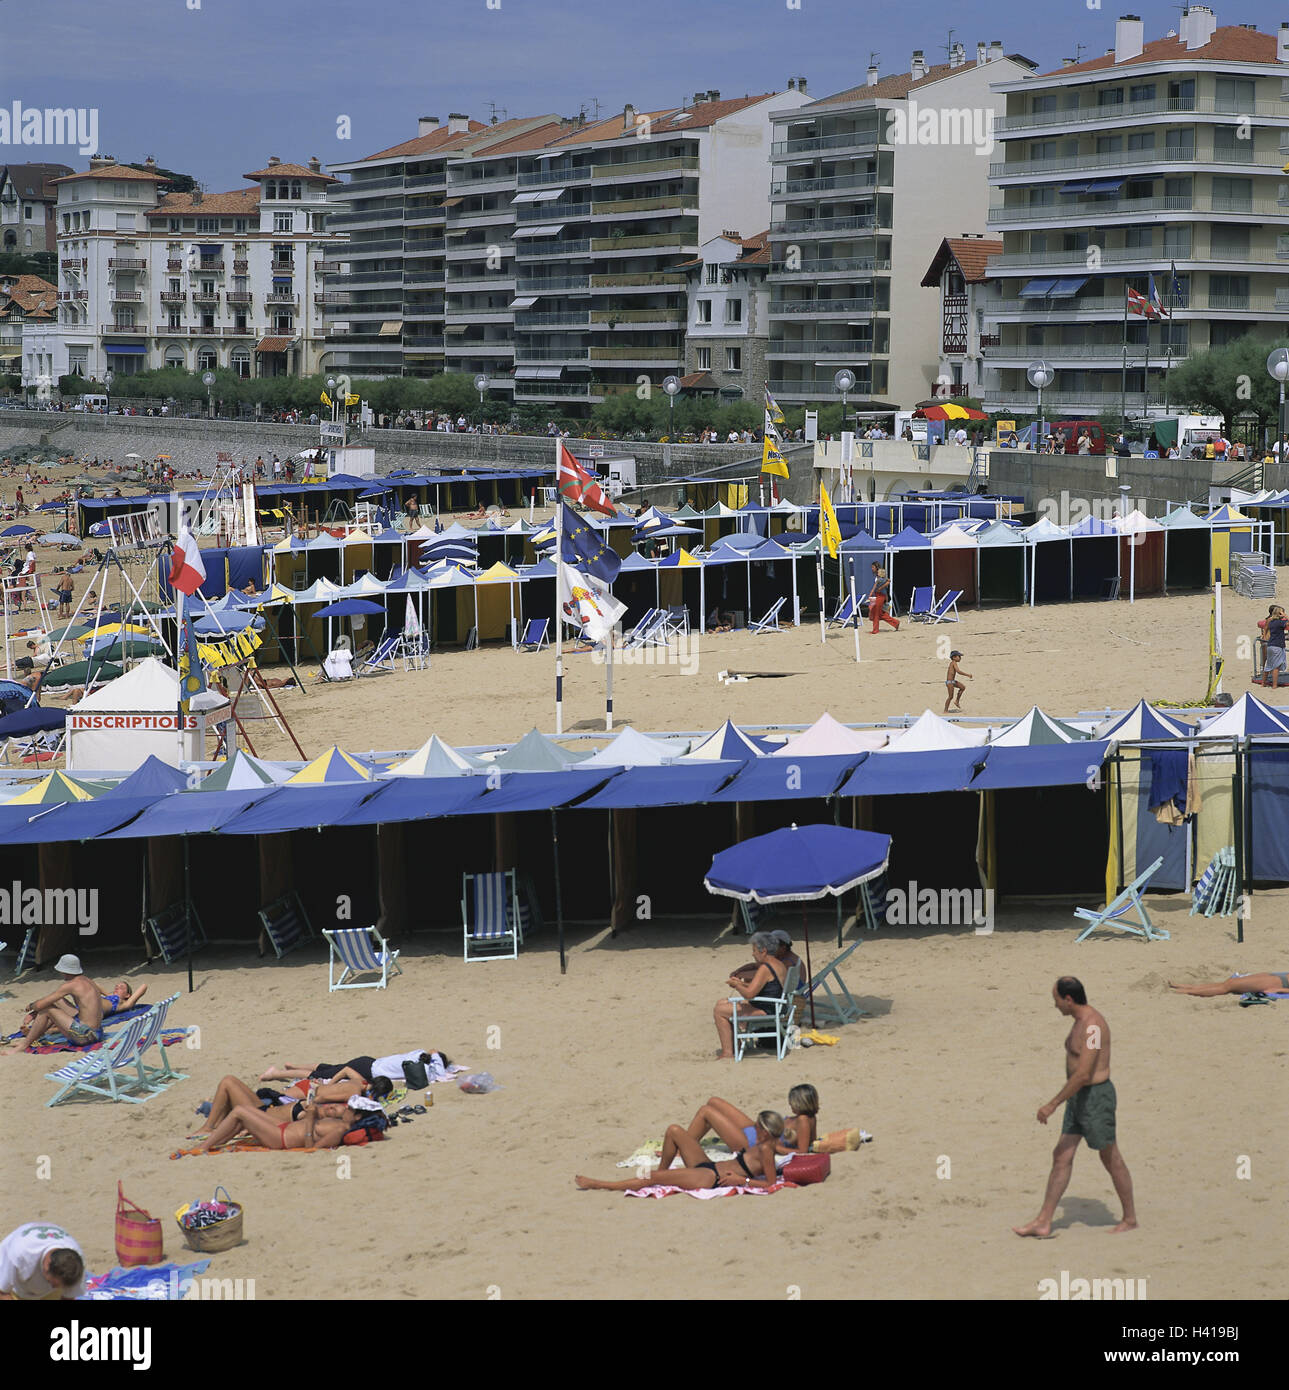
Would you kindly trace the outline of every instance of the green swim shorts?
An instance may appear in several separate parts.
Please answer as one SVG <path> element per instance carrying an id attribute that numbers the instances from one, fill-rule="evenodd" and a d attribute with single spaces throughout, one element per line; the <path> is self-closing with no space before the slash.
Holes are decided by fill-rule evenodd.
<path id="1" fill-rule="evenodd" d="M 1084 1087 L 1066 1102 L 1061 1133 L 1082 1136 L 1092 1150 L 1104 1149 L 1116 1141 L 1116 1094 L 1112 1081 L 1107 1081 Z"/>

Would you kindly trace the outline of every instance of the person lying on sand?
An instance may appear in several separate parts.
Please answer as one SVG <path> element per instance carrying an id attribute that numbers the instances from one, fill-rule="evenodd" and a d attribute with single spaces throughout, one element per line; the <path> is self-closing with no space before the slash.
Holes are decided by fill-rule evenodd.
<path id="1" fill-rule="evenodd" d="M 121 1013 L 136 1006 L 146 992 L 148 987 L 145 983 L 132 991 L 128 982 L 123 980 L 113 984 L 110 990 L 106 990 L 101 986 L 97 986 L 103 1003 L 103 1013 L 109 1015 Z"/>
<path id="2" fill-rule="evenodd" d="M 354 1058 L 344 1064 L 285 1064 L 267 1069 L 259 1079 L 264 1082 L 306 1079 L 317 1081 L 358 1081 L 366 1085 L 376 1078 L 384 1077 L 399 1083 L 403 1082 L 403 1063 L 416 1060 L 429 1067 L 436 1056 L 443 1069 L 451 1068 L 452 1061 L 441 1049 L 419 1048 L 378 1058 L 365 1056 Z"/>
<path id="3" fill-rule="evenodd" d="M 265 1114 L 257 1106 L 235 1105 L 225 1119 L 213 1129 L 200 1146 L 200 1152 L 206 1153 L 242 1135 L 247 1135 L 270 1149 L 334 1148 L 341 1144 L 345 1134 L 360 1118 L 357 1110 L 341 1103 L 320 1106 L 312 1101 L 303 1101 L 299 1118 L 279 1122 Z"/>
<path id="4" fill-rule="evenodd" d="M 781 1135 L 771 1135 L 763 1126 L 760 1119 L 754 1120 L 729 1101 L 713 1096 L 696 1113 L 686 1128 L 686 1133 L 698 1143 L 710 1132 L 714 1133 L 726 1146 L 737 1154 L 765 1146 L 765 1151 L 759 1153 L 763 1171 L 772 1171 L 774 1167 L 774 1155 L 781 1147 L 781 1139 L 786 1130 L 781 1124 Z M 770 1115 L 776 1112 L 762 1111 L 761 1115 Z"/>
<path id="5" fill-rule="evenodd" d="M 1289 972 L 1272 972 L 1240 976 L 1219 982 L 1190 984 L 1169 982 L 1172 989 L 1180 993 L 1198 997 L 1213 997 L 1232 994 L 1237 995 L 1248 993 L 1269 993 L 1289 991 Z"/>
<path id="6" fill-rule="evenodd" d="M 667 1129 L 659 1164 L 651 1175 L 618 1181 L 603 1181 L 580 1175 L 575 1176 L 575 1185 L 584 1190 L 633 1191 L 657 1185 L 673 1186 L 686 1190 L 705 1190 L 723 1186 L 748 1187 L 772 1187 L 778 1180 L 773 1163 L 773 1143 L 783 1132 L 783 1116 L 771 1111 L 763 1111 L 758 1115 L 755 1128 L 758 1139 L 756 1147 L 742 1149 L 733 1160 L 718 1162 L 709 1161 L 700 1143 L 681 1125 L 672 1125 Z M 684 1161 L 685 1167 L 671 1169 L 670 1164 L 678 1156 Z M 763 1153 L 768 1147 L 769 1167 L 764 1166 Z"/>
<path id="7" fill-rule="evenodd" d="M 304 1102 L 311 1101 L 316 1106 L 346 1105 L 355 1095 L 368 1095 L 378 1103 L 391 1093 L 392 1084 L 381 1078 L 366 1090 L 361 1083 L 351 1081 L 316 1086 L 302 1081 L 301 1086 L 310 1087 L 311 1093 L 286 1091 L 282 1100 L 291 1104 L 290 1117 L 294 1121 L 302 1118 Z M 223 1123 L 237 1106 L 252 1109 L 265 1109 L 265 1099 L 236 1077 L 229 1075 L 221 1079 L 210 1102 L 205 1129 L 209 1132 Z M 272 1110 L 276 1103 L 270 1102 L 268 1109 Z"/>

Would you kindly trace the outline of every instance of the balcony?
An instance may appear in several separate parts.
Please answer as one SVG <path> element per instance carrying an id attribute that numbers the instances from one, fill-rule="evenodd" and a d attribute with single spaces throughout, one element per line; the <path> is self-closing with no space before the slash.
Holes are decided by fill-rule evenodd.
<path id="1" fill-rule="evenodd" d="M 589 239 L 566 241 L 554 241 L 544 238 L 521 238 L 514 243 L 513 252 L 517 260 L 545 260 L 568 256 L 580 256 L 588 254 L 592 245 Z"/>
<path id="2" fill-rule="evenodd" d="M 654 178 L 666 172 L 677 171 L 698 171 L 699 161 L 696 156 L 675 156 L 677 157 L 627 161 L 601 165 L 592 169 L 592 179 L 597 182 L 608 179 L 636 179 L 648 176 Z"/>
<path id="3" fill-rule="evenodd" d="M 143 272 L 147 267 L 147 261 L 141 258 L 108 258 L 108 271 Z"/>
<path id="4" fill-rule="evenodd" d="M 595 354 L 593 350 L 580 346 L 558 347 L 536 349 L 521 346 L 516 349 L 515 356 L 517 362 L 557 361 L 580 362 L 588 361 Z"/>
<path id="5" fill-rule="evenodd" d="M 868 356 L 874 351 L 874 338 L 860 339 L 822 339 L 811 341 L 791 341 L 771 342 L 767 350 L 767 356 L 777 358 L 810 358 L 826 356 Z"/>
<path id="6" fill-rule="evenodd" d="M 995 119 L 993 129 L 996 136 L 1041 129 L 1104 123 L 1119 127 L 1134 123 L 1138 117 L 1177 114 L 1224 115 L 1238 118 L 1244 116 L 1289 119 L 1289 109 L 1285 104 L 1272 101 L 1257 101 L 1244 104 L 1237 109 L 1229 103 L 1218 104 L 1211 100 L 1202 101 L 1192 98 L 1163 98 L 1148 102 L 1082 107 L 1076 109 L 1035 113 L 1024 113 Z"/>
<path id="7" fill-rule="evenodd" d="M 224 262 L 222 258 L 213 258 L 211 259 L 201 258 L 197 269 L 203 273 L 222 273 L 224 269 Z"/>
<path id="8" fill-rule="evenodd" d="M 774 396 L 791 400 L 801 396 L 820 397 L 830 400 L 839 399 L 839 394 L 831 376 L 822 379 L 803 378 L 795 381 L 773 380 L 767 382 L 767 387 Z M 857 381 L 850 394 L 854 398 L 860 398 L 872 394 L 871 381 L 856 373 Z"/>
<path id="9" fill-rule="evenodd" d="M 1201 150 L 1187 146 L 1176 148 L 1157 148 L 994 163 L 989 168 L 990 181 L 1036 174 L 1063 174 L 1086 173 L 1097 170 L 1166 165 L 1230 165 L 1279 173 L 1283 163 L 1270 155 L 1258 156 L 1250 149 L 1207 147 Z"/>
<path id="10" fill-rule="evenodd" d="M 876 229 L 878 223 L 875 215 L 818 218 L 791 222 L 771 223 L 770 232 L 778 238 L 791 239 L 805 236 L 829 234 L 840 232 L 870 232 Z"/>
<path id="11" fill-rule="evenodd" d="M 988 318 L 1005 317 L 1010 321 L 1040 320 L 1051 323 L 1073 321 L 1095 314 L 1102 314 L 1122 318 L 1124 306 L 1123 295 L 1089 296 L 1059 300 L 1036 299 L 1030 300 L 991 298 L 977 301 Z M 1179 303 L 1172 311 L 1175 318 L 1206 312 L 1246 312 L 1268 314 L 1283 312 L 1283 307 L 1273 295 L 1227 296 L 1196 292 L 1186 296 L 1184 306 Z"/>
<path id="12" fill-rule="evenodd" d="M 81 271 L 88 269 L 88 258 L 65 258 L 60 261 L 60 268 L 64 270 Z"/>
<path id="13" fill-rule="evenodd" d="M 294 261 L 290 258 L 276 259 L 271 263 L 271 274 L 275 276 L 286 276 L 294 274 Z"/>
<path id="14" fill-rule="evenodd" d="M 441 192 L 446 191 L 447 183 L 446 169 L 426 174 L 407 176 L 400 180 L 379 181 L 391 185 L 400 184 L 405 191 L 426 192 L 436 191 Z M 379 185 L 375 182 L 362 184 L 363 191 L 370 190 L 374 191 Z"/>
<path id="15" fill-rule="evenodd" d="M 623 347 L 610 347 L 592 346 L 589 350 L 590 359 L 596 361 L 637 362 L 671 366 L 680 364 L 684 351 L 676 345 L 638 345 Z"/>
<path id="16" fill-rule="evenodd" d="M 674 194 L 631 199 L 600 201 L 593 201 L 590 205 L 590 213 L 595 216 L 614 217 L 637 213 L 665 211 L 684 215 L 685 209 L 691 209 L 688 215 L 696 215 L 698 196 L 696 192 L 690 193 L 679 192 Z"/>
<path id="17" fill-rule="evenodd" d="M 192 297 L 194 304 L 208 303 L 213 304 L 217 303 L 219 299 L 219 292 L 213 289 L 209 290 L 202 290 L 194 289 L 192 292 Z"/>
<path id="18" fill-rule="evenodd" d="M 1100 265 L 1139 264 L 1146 267 L 1167 270 L 1169 262 L 1174 259 L 1185 265 L 1207 262 L 1275 266 L 1278 257 L 1289 256 L 1289 237 L 1285 249 L 1281 252 L 1229 249 L 1193 249 L 1184 253 L 1165 248 L 1113 248 L 1100 250 Z M 1079 267 L 1091 273 L 1096 273 L 1088 264 L 1088 252 L 1084 250 L 1043 252 L 1009 252 L 990 258 L 986 270 L 987 277 L 1002 271 L 1033 267 Z"/>
<path id="19" fill-rule="evenodd" d="M 314 305 L 333 304 L 348 304 L 350 297 L 346 292 L 316 292 L 313 296 Z"/>
<path id="20" fill-rule="evenodd" d="M 1001 337 L 997 334 L 980 334 L 978 340 L 978 344 L 981 349 L 994 348 L 999 347 L 1001 343 Z"/>
<path id="21" fill-rule="evenodd" d="M 184 267 L 185 263 L 183 258 L 172 258 L 167 259 L 167 270 L 173 272 L 181 271 Z"/>
<path id="22" fill-rule="evenodd" d="M 769 308 L 770 317 L 792 316 L 805 314 L 822 315 L 841 315 L 851 313 L 873 314 L 875 302 L 872 296 L 832 299 L 771 300 Z"/>
<path id="23" fill-rule="evenodd" d="M 109 297 L 113 302 L 136 303 L 142 302 L 143 296 L 142 292 L 138 290 L 123 290 L 112 288 L 109 293 Z"/>
<path id="24" fill-rule="evenodd" d="M 1033 345 L 1025 344 L 1013 344 L 997 347 L 989 353 L 989 361 L 995 365 L 1014 359 L 1018 364 L 1027 365 L 1037 356 L 1053 360 L 1082 360 L 1120 362 L 1124 357 L 1124 346 L 1121 340 L 1080 344 Z M 1145 360 L 1160 365 L 1169 353 L 1168 346 L 1155 341 L 1149 344 L 1131 342 L 1127 346 L 1127 359 L 1130 363 Z M 1171 347 L 1171 360 L 1175 362 L 1189 356 L 1189 346 L 1175 343 Z"/>
<path id="25" fill-rule="evenodd" d="M 379 227 L 400 224 L 403 219 L 403 207 L 401 203 L 370 209 L 341 212 L 332 212 L 328 214 L 327 225 L 329 229 L 347 228 L 363 226 Z"/>
<path id="26" fill-rule="evenodd" d="M 297 306 L 300 298 L 296 293 L 290 290 L 273 289 L 265 295 L 266 305 L 285 306 Z"/>
<path id="27" fill-rule="evenodd" d="M 447 210 L 440 206 L 420 207 L 406 208 L 402 216 L 402 224 L 406 227 L 420 226 L 445 221 Z"/>
<path id="28" fill-rule="evenodd" d="M 167 305 L 182 306 L 186 304 L 187 300 L 186 294 L 182 291 L 162 290 L 160 293 L 160 300 L 162 304 Z"/>
<path id="29" fill-rule="evenodd" d="M 593 316 L 588 312 L 563 312 L 554 311 L 545 313 L 527 313 L 515 315 L 514 326 L 515 332 L 544 332 L 557 328 L 584 328 L 589 326 Z"/>
<path id="30" fill-rule="evenodd" d="M 228 292 L 225 296 L 226 302 L 230 307 L 235 306 L 249 306 L 252 301 L 252 296 L 250 292 L 244 292 L 236 291 L 234 292 Z"/>
<path id="31" fill-rule="evenodd" d="M 517 276 L 516 287 L 519 292 L 525 294 L 549 294 L 568 291 L 587 290 L 590 284 L 590 276 L 540 277 L 531 277 Z"/>
<path id="32" fill-rule="evenodd" d="M 148 335 L 148 329 L 146 324 L 138 325 L 131 323 L 124 323 L 118 322 L 111 324 L 104 324 L 100 326 L 100 333 L 118 336 L 131 336 L 142 337 Z"/>
<path id="33" fill-rule="evenodd" d="M 444 347 L 444 335 L 409 335 L 405 334 L 401 340 L 405 349 L 437 350 L 442 351 Z"/>
<path id="34" fill-rule="evenodd" d="M 243 274 L 247 272 L 248 268 L 248 260 L 244 259 L 234 259 L 232 265 L 235 274 Z"/>
<path id="35" fill-rule="evenodd" d="M 445 237 L 425 237 L 421 238 L 406 239 L 402 243 L 404 254 L 411 256 L 416 255 L 443 254 L 445 250 Z"/>
<path id="36" fill-rule="evenodd" d="M 342 262 L 336 261 L 323 261 L 318 264 L 317 270 L 320 275 L 340 274 Z M 384 272 L 373 272 L 379 274 Z"/>
<path id="37" fill-rule="evenodd" d="M 688 251 L 697 251 L 697 230 L 685 231 L 679 229 L 671 232 L 631 236 L 629 235 L 590 238 L 590 248 L 592 252 L 606 252 L 626 254 L 638 249 L 664 248 L 677 254 Z"/>
<path id="38" fill-rule="evenodd" d="M 570 182 L 585 181 L 591 177 L 591 170 L 589 165 L 576 166 L 568 165 L 556 166 L 550 161 L 543 161 L 538 170 L 518 175 L 518 186 L 522 188 L 560 184 Z"/>
<path id="39" fill-rule="evenodd" d="M 1031 222 L 1041 226 L 1060 221 L 1099 226 L 1106 218 L 1119 217 L 1137 218 L 1160 212 L 1234 214 L 1268 217 L 1282 216 L 1278 203 L 1265 200 L 1166 196 L 1140 199 L 1109 200 L 1093 203 L 1085 203 L 1062 199 L 1058 204 L 1043 206 L 997 206 L 990 209 L 987 220 L 990 226 L 1006 223 Z"/>
<path id="40" fill-rule="evenodd" d="M 61 301 L 73 301 L 86 300 L 88 297 L 88 287 L 73 287 L 73 288 L 60 292 L 59 297 Z"/>
<path id="41" fill-rule="evenodd" d="M 782 261 L 774 263 L 767 278 L 772 283 L 783 283 L 810 277 L 851 272 L 858 272 L 866 274 L 890 272 L 890 260 L 871 257 L 852 258 L 830 258 L 804 262 L 796 269 L 787 269 Z"/>
<path id="42" fill-rule="evenodd" d="M 517 380 L 514 384 L 516 400 L 538 397 L 550 397 L 579 400 L 601 400 L 604 394 L 598 383 L 576 382 L 530 382 Z"/>
<path id="43" fill-rule="evenodd" d="M 778 160 L 803 155 L 828 151 L 836 152 L 845 149 L 861 149 L 874 147 L 881 142 L 881 134 L 875 126 L 852 131 L 836 133 L 828 136 L 816 137 L 773 143 L 771 149 L 771 159 Z"/>
<path id="44" fill-rule="evenodd" d="M 771 198 L 779 198 L 834 191 L 874 189 L 878 183 L 877 173 L 868 173 L 790 180 L 771 184 Z"/>
<path id="45" fill-rule="evenodd" d="M 684 327 L 686 320 L 685 311 L 678 307 L 661 306 L 654 308 L 619 310 L 595 310 L 590 312 L 590 320 L 593 325 L 611 327 L 617 323 L 639 324 L 646 323 L 659 323 L 669 326 Z"/>
<path id="46" fill-rule="evenodd" d="M 660 271 L 617 274 L 599 274 L 590 276 L 590 285 L 593 289 L 650 287 L 676 285 L 684 285 L 687 281 L 687 275 L 682 271 Z"/>
<path id="47" fill-rule="evenodd" d="M 592 204 L 584 202 L 573 203 L 569 202 L 559 203 L 548 202 L 530 206 L 521 206 L 513 210 L 514 219 L 518 223 L 540 222 L 544 223 L 565 221 L 571 218 L 584 217 L 592 215 Z"/>

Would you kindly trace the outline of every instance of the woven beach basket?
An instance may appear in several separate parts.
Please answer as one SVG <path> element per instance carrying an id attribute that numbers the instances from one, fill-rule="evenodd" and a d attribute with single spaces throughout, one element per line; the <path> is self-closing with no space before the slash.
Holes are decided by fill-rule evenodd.
<path id="1" fill-rule="evenodd" d="M 189 1248 L 202 1253 L 219 1253 L 233 1248 L 243 1241 L 243 1206 L 233 1202 L 226 1189 L 219 1187 L 215 1191 L 215 1200 L 220 1200 L 220 1194 L 230 1210 L 228 1216 L 214 1224 L 193 1229 L 184 1224 L 184 1218 L 190 1211 L 189 1207 L 179 1208 L 174 1215 Z"/>

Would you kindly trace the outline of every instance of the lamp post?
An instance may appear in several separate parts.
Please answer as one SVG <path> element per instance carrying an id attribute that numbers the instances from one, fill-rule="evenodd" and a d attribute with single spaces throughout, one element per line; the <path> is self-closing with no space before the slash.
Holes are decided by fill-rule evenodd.
<path id="1" fill-rule="evenodd" d="M 1043 440 L 1043 408 L 1042 399 L 1044 389 L 1051 384 L 1054 377 L 1054 370 L 1050 364 L 1043 359 L 1036 359 L 1027 369 L 1027 378 L 1038 394 L 1038 415 L 1036 445 L 1036 450 L 1041 448 Z"/>
<path id="2" fill-rule="evenodd" d="M 214 416 L 214 409 L 212 389 L 216 379 L 215 374 L 208 370 L 202 373 L 201 381 L 206 386 L 208 394 L 208 412 L 209 418 L 213 420 Z"/>
<path id="3" fill-rule="evenodd" d="M 327 392 L 331 405 L 331 419 L 333 423 L 336 421 L 337 415 L 336 395 L 337 383 L 335 376 L 329 376 L 326 381 Z"/>
<path id="4" fill-rule="evenodd" d="M 474 386 L 479 393 L 480 407 L 480 425 L 484 424 L 483 423 L 482 415 L 485 395 L 488 385 L 488 377 L 481 373 L 474 378 Z"/>
<path id="5" fill-rule="evenodd" d="M 856 376 L 848 369 L 841 369 L 834 375 L 834 387 L 840 393 L 842 409 L 840 433 L 845 433 L 846 417 L 847 395 L 856 386 Z"/>
<path id="6" fill-rule="evenodd" d="M 1285 417 L 1285 390 L 1286 382 L 1289 378 L 1289 348 L 1281 347 L 1274 350 L 1268 357 L 1266 365 L 1268 372 L 1279 384 L 1279 398 L 1277 424 L 1278 431 L 1275 457 L 1279 463 L 1284 463 Z"/>
<path id="7" fill-rule="evenodd" d="M 671 450 L 674 439 L 674 404 L 676 396 L 682 389 L 680 379 L 674 375 L 668 375 L 663 381 L 662 386 L 669 399 L 669 416 L 668 439 L 664 460 L 665 465 L 669 470 L 671 459 Z"/>
<path id="8" fill-rule="evenodd" d="M 105 409 L 105 414 L 110 414 L 110 389 L 114 378 L 114 374 L 109 368 L 104 375 L 104 382 L 106 402 Z"/>

